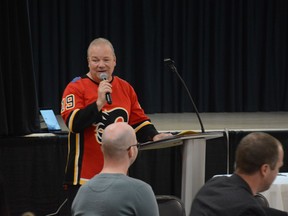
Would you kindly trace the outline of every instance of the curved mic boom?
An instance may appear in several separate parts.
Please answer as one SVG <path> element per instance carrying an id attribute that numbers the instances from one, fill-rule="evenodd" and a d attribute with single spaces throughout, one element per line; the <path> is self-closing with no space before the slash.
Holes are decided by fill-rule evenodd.
<path id="1" fill-rule="evenodd" d="M 201 119 L 197 108 L 189 91 L 184 81 L 178 72 L 177 69 L 174 64 L 174 61 L 169 58 L 165 58 L 167 59 L 164 59 L 164 63 L 168 66 L 171 71 L 175 72 L 185 88 L 192 103 L 193 107 L 195 111 L 200 124 L 202 133 L 206 133 L 205 132 L 202 121 Z"/>

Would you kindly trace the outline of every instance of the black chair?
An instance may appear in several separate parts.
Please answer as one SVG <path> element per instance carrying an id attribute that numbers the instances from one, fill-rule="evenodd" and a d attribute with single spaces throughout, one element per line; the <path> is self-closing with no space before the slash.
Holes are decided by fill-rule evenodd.
<path id="1" fill-rule="evenodd" d="M 263 194 L 258 193 L 255 195 L 254 196 L 256 200 L 261 206 L 265 207 L 269 207 L 269 203 L 265 196 L 261 195 Z"/>
<path id="2" fill-rule="evenodd" d="M 162 216 L 186 216 L 186 214 L 184 206 L 181 200 L 177 197 L 170 195 L 156 195 L 156 199 L 158 204 L 159 211 L 159 215 Z"/>

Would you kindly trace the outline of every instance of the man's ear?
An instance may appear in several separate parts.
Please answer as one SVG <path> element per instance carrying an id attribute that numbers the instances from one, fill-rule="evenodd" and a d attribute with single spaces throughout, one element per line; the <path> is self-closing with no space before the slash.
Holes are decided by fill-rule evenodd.
<path id="1" fill-rule="evenodd" d="M 114 67 L 116 67 L 117 63 L 116 57 L 115 55 L 114 62 Z"/>
<path id="2" fill-rule="evenodd" d="M 261 175 L 265 177 L 266 175 L 267 177 L 268 172 L 270 168 L 271 167 L 267 164 L 264 164 L 260 167 L 260 171 Z"/>
<path id="3" fill-rule="evenodd" d="M 128 151 L 128 154 L 129 158 L 133 158 L 135 153 L 135 148 L 134 150 L 132 146 Z"/>

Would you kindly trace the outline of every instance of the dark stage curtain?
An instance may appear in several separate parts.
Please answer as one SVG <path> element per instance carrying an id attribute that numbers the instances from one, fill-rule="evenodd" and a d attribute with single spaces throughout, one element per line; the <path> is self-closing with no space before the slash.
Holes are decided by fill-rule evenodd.
<path id="1" fill-rule="evenodd" d="M 43 0 L 30 0 L 30 19 L 32 30 L 32 39 L 40 106 L 52 106 L 55 111 L 59 111 L 62 92 L 69 81 L 76 76 L 84 74 L 88 71 L 86 59 L 86 50 L 91 40 L 97 37 L 105 37 L 111 40 L 115 47 L 117 58 L 117 65 L 115 74 L 129 81 L 135 87 L 142 105 L 147 113 L 172 112 L 189 112 L 193 109 L 185 90 L 175 75 L 164 66 L 163 59 L 168 57 L 174 60 L 179 72 L 185 81 L 200 112 L 274 111 L 288 111 L 287 60 L 288 56 L 287 47 L 288 2 L 284 0 L 143 0 L 136 1 L 132 0 L 88 0 L 84 1 L 76 0 Z"/>
<path id="2" fill-rule="evenodd" d="M 28 6 L 27 1 L 5 0 L 0 3 L 0 17 L 1 28 L 0 41 L 1 45 L 0 54 L 0 96 L 1 100 L 0 113 L 0 136 L 8 136 L 28 134 L 39 130 L 39 118 L 37 113 L 38 105 L 35 81 L 35 75 L 33 69 L 31 41 L 28 12 Z"/>

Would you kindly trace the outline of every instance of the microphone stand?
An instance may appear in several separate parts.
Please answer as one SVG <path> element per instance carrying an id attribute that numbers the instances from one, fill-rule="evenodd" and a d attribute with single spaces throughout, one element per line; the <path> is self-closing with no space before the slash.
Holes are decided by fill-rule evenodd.
<path id="1" fill-rule="evenodd" d="M 206 133 L 205 132 L 202 121 L 201 119 L 197 108 L 189 91 L 184 81 L 178 72 L 177 69 L 174 64 L 174 61 L 169 58 L 165 59 L 164 58 L 164 63 L 168 66 L 171 71 L 175 72 L 185 88 L 192 103 L 194 109 L 196 113 L 198 120 L 200 124 L 202 133 Z"/>

